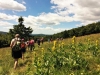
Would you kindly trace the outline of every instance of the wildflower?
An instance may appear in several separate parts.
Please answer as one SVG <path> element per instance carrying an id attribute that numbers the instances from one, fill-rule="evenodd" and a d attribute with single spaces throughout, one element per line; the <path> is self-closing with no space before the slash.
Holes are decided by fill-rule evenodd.
<path id="1" fill-rule="evenodd" d="M 44 55 L 44 48 L 42 48 L 42 58 Z"/>
<path id="2" fill-rule="evenodd" d="M 74 75 L 74 73 L 69 74 L 72 75 Z"/>
<path id="3" fill-rule="evenodd" d="M 53 52 L 55 50 L 55 46 L 53 46 L 52 49 Z"/>
<path id="4" fill-rule="evenodd" d="M 96 40 L 96 48 L 98 45 L 98 40 Z"/>
<path id="5" fill-rule="evenodd" d="M 83 75 L 83 73 L 80 74 Z"/>
<path id="6" fill-rule="evenodd" d="M 56 46 L 56 42 L 58 41 L 54 41 L 54 46 Z"/>
<path id="7" fill-rule="evenodd" d="M 78 54 L 77 57 L 80 57 Z"/>
<path id="8" fill-rule="evenodd" d="M 42 54 L 44 52 L 44 48 L 42 48 Z"/>
<path id="9" fill-rule="evenodd" d="M 41 49 L 44 50 L 44 48 Z"/>
<path id="10" fill-rule="evenodd" d="M 61 43 L 62 49 L 64 45 L 64 42 Z"/>
<path id="11" fill-rule="evenodd" d="M 75 39 L 75 36 L 73 36 L 73 39 Z"/>
<path id="12" fill-rule="evenodd" d="M 73 44 L 75 44 L 75 36 L 73 36 L 72 41 Z"/>
<path id="13" fill-rule="evenodd" d="M 98 40 L 96 40 L 96 50 L 98 50 Z"/>
<path id="14" fill-rule="evenodd" d="M 90 43 L 90 39 L 88 39 L 88 43 Z"/>
<path id="15" fill-rule="evenodd" d="M 36 56 L 36 52 L 34 50 L 34 58 Z"/>
<path id="16" fill-rule="evenodd" d="M 38 66 L 41 66 L 41 62 L 40 58 L 38 58 L 37 63 Z"/>
<path id="17" fill-rule="evenodd" d="M 61 47 L 61 45 L 59 43 L 59 47 Z"/>
<path id="18" fill-rule="evenodd" d="M 88 37 L 88 41 L 90 41 L 90 39 Z"/>
<path id="19" fill-rule="evenodd" d="M 49 63 L 48 59 L 45 63 L 45 65 L 46 67 Z"/>
<path id="20" fill-rule="evenodd" d="M 64 43 L 62 41 L 62 45 L 64 45 Z"/>

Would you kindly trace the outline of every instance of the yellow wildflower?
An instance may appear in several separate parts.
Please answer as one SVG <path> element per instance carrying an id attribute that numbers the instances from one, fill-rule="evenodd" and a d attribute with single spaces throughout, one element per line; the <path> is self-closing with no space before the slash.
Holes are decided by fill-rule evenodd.
<path id="1" fill-rule="evenodd" d="M 59 47 L 61 47 L 61 45 L 59 43 Z"/>
<path id="2" fill-rule="evenodd" d="M 36 52 L 34 50 L 34 56 L 36 56 Z"/>
<path id="3" fill-rule="evenodd" d="M 90 39 L 88 39 L 88 42 L 90 42 Z"/>
<path id="4" fill-rule="evenodd" d="M 75 44 L 75 36 L 73 36 L 72 40 L 72 44 Z"/>
<path id="5" fill-rule="evenodd" d="M 44 48 L 42 48 L 42 54 L 44 54 Z"/>
<path id="6" fill-rule="evenodd" d="M 57 41 L 54 41 L 54 46 L 55 46 Z"/>
<path id="7" fill-rule="evenodd" d="M 72 75 L 74 75 L 74 73 L 69 74 Z"/>
<path id="8" fill-rule="evenodd" d="M 44 50 L 44 48 L 41 49 Z"/>
<path id="9" fill-rule="evenodd" d="M 96 40 L 96 46 L 98 46 L 98 40 Z"/>
<path id="10" fill-rule="evenodd" d="M 83 75 L 83 73 L 80 74 Z"/>
<path id="11" fill-rule="evenodd" d="M 53 46 L 52 49 L 53 52 L 55 50 L 55 46 Z"/>
<path id="12" fill-rule="evenodd" d="M 64 45 L 64 42 L 61 43 L 62 49 Z"/>
<path id="13" fill-rule="evenodd" d="M 64 42 L 62 42 L 62 45 L 64 45 Z"/>

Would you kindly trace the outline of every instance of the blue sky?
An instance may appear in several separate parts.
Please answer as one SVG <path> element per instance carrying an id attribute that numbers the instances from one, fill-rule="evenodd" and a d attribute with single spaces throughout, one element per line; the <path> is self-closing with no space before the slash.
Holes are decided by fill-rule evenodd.
<path id="1" fill-rule="evenodd" d="M 64 30 L 68 30 L 74 28 L 81 27 L 79 26 L 85 25 L 96 22 L 100 20 L 100 11 L 99 6 L 100 8 L 100 2 L 98 2 L 98 0 L 81 0 L 0 0 L 0 31 L 3 31 L 8 32 L 9 30 L 10 29 L 14 27 L 12 26 L 18 24 L 18 19 L 21 15 L 24 19 L 24 24 L 27 28 L 28 27 L 30 26 L 33 30 L 33 34 L 41 34 L 39 33 L 46 34 L 52 34 L 64 31 Z"/>

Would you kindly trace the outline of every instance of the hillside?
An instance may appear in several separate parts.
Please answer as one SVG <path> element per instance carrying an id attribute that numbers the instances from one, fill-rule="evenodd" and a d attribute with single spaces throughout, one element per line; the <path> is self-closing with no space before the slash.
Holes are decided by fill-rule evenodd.
<path id="1" fill-rule="evenodd" d="M 92 34 L 100 33 L 100 22 L 95 22 L 97 23 L 93 23 L 86 25 L 84 25 L 80 27 L 69 29 L 71 30 L 66 30 L 53 35 L 53 37 L 57 37 L 56 38 L 60 37 L 67 38 L 75 36 L 79 37 L 77 36 L 82 36 Z"/>
<path id="2" fill-rule="evenodd" d="M 7 34 L 7 32 L 1 31 L 0 32 L 2 34 Z"/>
<path id="3" fill-rule="evenodd" d="M 45 36 L 50 34 L 30 34 L 33 36 Z M 1 34 L 7 34 L 9 32 L 0 31 Z"/>
<path id="4" fill-rule="evenodd" d="M 39 73 L 42 73 L 44 75 L 99 75 L 100 73 L 100 40 L 100 34 L 90 34 L 92 35 L 87 35 L 79 37 L 69 38 L 65 39 L 61 42 L 62 41 L 57 42 L 53 42 L 47 43 L 49 42 L 44 42 L 44 44 L 41 44 L 41 47 L 38 47 L 37 42 L 35 45 L 35 50 L 31 52 L 27 49 L 26 53 L 25 54 L 25 60 L 19 59 L 19 65 L 16 70 L 13 69 L 13 65 L 14 63 L 11 56 L 11 48 L 7 47 L 8 48 L 0 48 L 0 74 L 3 75 L 42 75 Z M 48 71 L 49 69 L 49 73 Z"/>

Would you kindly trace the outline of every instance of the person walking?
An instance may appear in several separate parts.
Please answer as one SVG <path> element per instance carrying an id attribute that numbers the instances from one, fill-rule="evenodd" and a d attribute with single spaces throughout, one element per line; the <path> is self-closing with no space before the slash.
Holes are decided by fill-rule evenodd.
<path id="1" fill-rule="evenodd" d="M 40 42 L 41 42 L 39 37 L 37 40 L 38 47 L 40 47 Z"/>
<path id="2" fill-rule="evenodd" d="M 24 54 L 26 51 L 26 44 L 23 38 L 21 41 L 21 45 L 22 57 L 23 61 L 24 59 Z"/>
<path id="3" fill-rule="evenodd" d="M 14 68 L 15 70 L 18 65 L 18 59 L 22 57 L 21 46 L 21 41 L 19 37 L 19 34 L 17 34 L 16 33 L 15 38 L 12 39 L 10 45 L 10 46 L 12 50 L 12 56 L 14 59 Z"/>
<path id="4" fill-rule="evenodd" d="M 29 38 L 26 42 L 28 52 L 30 49 L 30 47 L 29 43 L 30 39 Z"/>
<path id="5" fill-rule="evenodd" d="M 35 42 L 33 38 L 29 41 L 30 49 L 30 51 L 33 51 L 35 48 Z"/>

